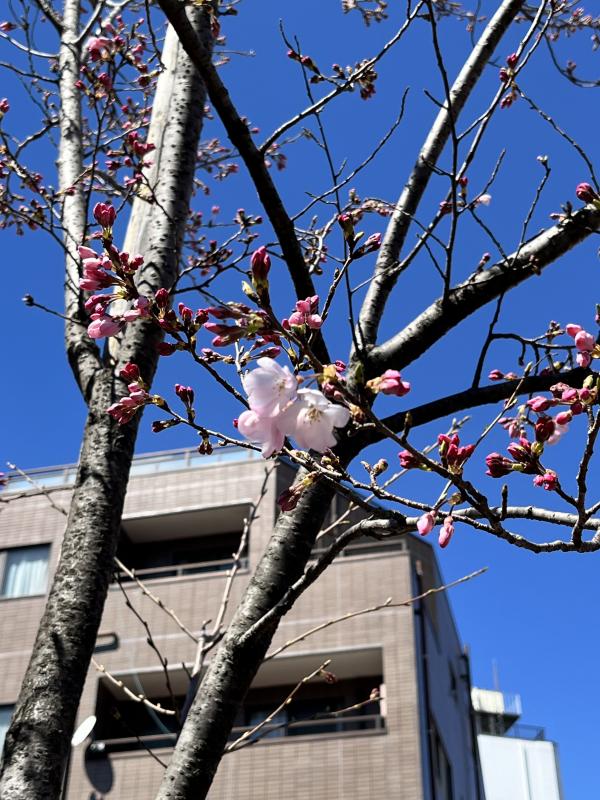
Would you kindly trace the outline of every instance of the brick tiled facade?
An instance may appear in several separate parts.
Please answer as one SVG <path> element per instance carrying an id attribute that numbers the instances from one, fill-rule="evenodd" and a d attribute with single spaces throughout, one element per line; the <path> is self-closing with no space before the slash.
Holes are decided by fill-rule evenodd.
<path id="1" fill-rule="evenodd" d="M 300 662 L 310 671 L 331 657 L 330 671 L 349 670 L 367 654 L 378 653 L 385 689 L 381 728 L 271 738 L 224 757 L 210 794 L 211 800 L 359 800 L 451 800 L 481 800 L 471 733 L 468 669 L 445 595 L 439 594 L 427 606 L 387 608 L 331 626 L 297 644 L 271 662 L 280 683 L 295 683 Z M 123 528 L 139 531 L 155 516 L 169 514 L 155 535 L 169 536 L 172 522 L 187 512 L 196 515 L 199 530 L 205 532 L 224 512 L 241 519 L 259 491 L 265 472 L 264 462 L 241 450 L 222 459 L 195 460 L 187 465 L 181 454 L 137 461 L 129 484 Z M 342 555 L 302 597 L 280 626 L 272 646 L 277 646 L 334 617 L 393 598 L 398 602 L 439 580 L 433 550 L 421 540 L 405 537 L 395 549 Z M 66 795 L 67 800 L 152 800 L 163 768 L 142 750 L 96 753 L 85 745 L 73 750 Z M 96 657 L 111 673 L 142 684 L 157 674 L 158 660 L 146 643 L 145 630 L 126 607 L 118 585 L 109 590 Z M 44 597 L 0 599 L 0 705 L 15 702 L 44 603 Z M 0 550 L 45 542 L 51 544 L 50 572 L 57 563 L 65 517 L 52 508 L 44 495 L 29 493 L 6 506 L 0 517 Z M 148 585 L 195 633 L 203 620 L 216 618 L 226 577 L 222 571 L 150 579 Z M 195 645 L 141 590 L 129 582 L 126 589 L 170 664 L 194 663 Z M 232 611 L 271 534 L 276 514 L 277 490 L 290 484 L 291 468 L 281 464 L 270 476 L 268 490 L 250 534 L 247 569 L 241 570 L 234 582 L 228 614 Z M 79 721 L 95 712 L 100 674 L 91 668 L 79 710 Z M 436 730 L 451 769 L 452 793 L 442 787 L 432 729 Z M 69 489 L 55 489 L 51 496 L 56 505 L 68 505 Z M 169 748 L 155 750 L 159 758 L 168 759 Z"/>

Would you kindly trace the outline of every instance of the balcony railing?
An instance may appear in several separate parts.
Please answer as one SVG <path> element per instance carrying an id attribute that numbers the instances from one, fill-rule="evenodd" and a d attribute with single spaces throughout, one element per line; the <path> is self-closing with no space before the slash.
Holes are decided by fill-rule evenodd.
<path id="1" fill-rule="evenodd" d="M 143 581 L 210 573 L 216 573 L 228 571 L 233 566 L 234 562 L 232 558 L 223 560 L 214 560 L 163 566 L 151 567 L 130 570 L 134 575 Z M 134 580 L 127 573 L 119 572 L 119 579 L 124 583 Z M 239 564 L 241 569 L 248 568 L 248 557 L 241 557 Z"/>
<path id="2" fill-rule="evenodd" d="M 400 538 L 391 538 L 387 539 L 366 541 L 356 541 L 349 544 L 336 558 L 364 555 L 379 554 L 387 552 L 398 552 L 406 549 L 406 543 Z M 312 557 L 315 558 L 327 551 L 329 544 L 319 541 L 312 552 Z"/>
<path id="3" fill-rule="evenodd" d="M 327 734 L 344 735 L 374 730 L 385 731 L 385 718 L 378 714 L 343 717 L 299 720 L 280 723 L 273 723 L 263 726 L 253 737 L 248 737 L 250 741 L 266 739 L 271 742 L 275 739 L 299 736 L 316 736 Z M 174 747 L 178 734 L 166 732 L 158 734 L 98 740 L 91 743 L 90 752 L 98 754 L 150 748 Z M 236 740 L 245 733 L 252 730 L 254 726 L 232 728 L 229 742 Z"/>
<path id="4" fill-rule="evenodd" d="M 543 727 L 519 723 L 515 723 L 505 734 L 505 736 L 513 738 L 541 741 L 546 741 L 545 730 Z"/>
<path id="5" fill-rule="evenodd" d="M 193 468 L 197 468 L 230 462 L 260 459 L 260 454 L 252 450 L 236 446 L 228 446 L 216 449 L 211 455 L 200 455 L 196 449 L 181 449 L 136 455 L 133 460 L 130 472 L 131 476 L 155 474 Z M 44 488 L 67 487 L 74 483 L 77 471 L 77 464 L 69 464 L 28 470 L 27 475 L 30 480 L 17 473 L 8 473 L 9 480 L 5 492 L 13 492 L 34 491 L 36 487 L 32 483 Z"/>

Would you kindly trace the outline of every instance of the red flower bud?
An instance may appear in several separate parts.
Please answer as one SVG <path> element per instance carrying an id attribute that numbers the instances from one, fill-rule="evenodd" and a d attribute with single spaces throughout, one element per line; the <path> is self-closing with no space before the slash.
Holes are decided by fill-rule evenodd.
<path id="1" fill-rule="evenodd" d="M 105 229 L 112 228 L 116 218 L 116 209 L 111 205 L 103 203 L 98 203 L 94 206 L 93 215 L 97 223 Z"/>

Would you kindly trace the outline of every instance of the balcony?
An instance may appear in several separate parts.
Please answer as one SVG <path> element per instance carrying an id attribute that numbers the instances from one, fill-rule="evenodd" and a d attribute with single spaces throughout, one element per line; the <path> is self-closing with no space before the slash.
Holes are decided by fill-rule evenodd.
<path id="1" fill-rule="evenodd" d="M 265 663 L 261 668 L 239 712 L 230 736 L 231 743 L 246 733 L 248 743 L 281 741 L 301 737 L 329 736 L 344 737 L 386 732 L 385 688 L 383 682 L 381 649 L 369 648 L 332 653 L 328 669 L 335 669 L 335 677 L 316 676 L 298 689 L 299 681 L 327 659 L 328 654 L 316 653 L 292 657 L 284 656 Z M 174 715 L 159 715 L 152 709 L 130 698 L 106 678 L 100 678 L 98 685 L 95 738 L 89 752 L 99 755 L 120 752 L 172 747 L 176 741 L 179 724 Z M 165 709 L 184 707 L 189 680 L 184 669 L 173 667 L 170 672 L 171 695 L 167 690 L 164 673 L 153 670 L 128 671 L 117 676 L 136 695 L 142 694 Z M 262 725 L 270 715 L 269 723 Z"/>
<path id="2" fill-rule="evenodd" d="M 126 516 L 122 522 L 122 532 L 117 555 L 121 562 L 143 581 L 225 572 L 231 568 L 234 554 L 238 551 L 245 519 L 250 513 L 251 501 L 241 500 L 229 504 L 172 510 L 166 513 L 148 513 Z M 240 560 L 240 566 L 245 569 L 248 565 L 248 542 Z M 118 576 L 120 580 L 131 581 L 131 577 L 122 571 Z"/>
<path id="3" fill-rule="evenodd" d="M 196 449 L 179 449 L 138 455 L 134 457 L 130 472 L 131 477 L 207 467 L 233 462 L 253 461 L 260 460 L 260 453 L 234 445 L 216 449 L 211 455 L 200 455 Z M 71 464 L 28 470 L 26 478 L 18 473 L 9 473 L 6 493 L 31 491 L 38 487 L 49 489 L 68 487 L 74 484 L 77 471 L 77 464 Z"/>

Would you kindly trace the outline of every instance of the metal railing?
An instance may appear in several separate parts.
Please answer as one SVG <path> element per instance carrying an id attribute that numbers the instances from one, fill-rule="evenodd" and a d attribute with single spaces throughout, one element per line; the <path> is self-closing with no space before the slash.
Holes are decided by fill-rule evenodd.
<path id="1" fill-rule="evenodd" d="M 406 544 L 400 537 L 378 540 L 374 539 L 369 541 L 358 541 L 352 542 L 339 554 L 338 558 L 361 555 L 378 554 L 384 552 L 396 552 L 406 550 Z M 313 550 L 311 556 L 316 557 L 327 551 L 329 544 L 319 541 Z"/>
<path id="2" fill-rule="evenodd" d="M 176 577 L 199 574 L 224 572 L 230 569 L 235 561 L 231 558 L 222 560 L 212 560 L 171 565 L 151 567 L 130 570 L 132 573 L 143 581 Z M 118 572 L 119 578 L 123 583 L 132 581 L 134 579 L 124 572 Z M 243 556 L 240 560 L 240 568 L 244 569 L 248 567 L 248 558 Z"/>
<path id="3" fill-rule="evenodd" d="M 506 731 L 505 736 L 513 738 L 525 739 L 535 741 L 546 741 L 545 731 L 544 727 L 520 723 L 515 723 Z"/>
<path id="4" fill-rule="evenodd" d="M 255 451 L 237 446 L 228 446 L 214 450 L 211 455 L 200 455 L 196 449 L 186 448 L 136 455 L 133 460 L 130 472 L 130 476 L 153 474 L 214 465 L 229 462 L 260 459 L 260 454 Z M 27 470 L 27 476 L 42 488 L 68 487 L 74 483 L 77 471 L 77 464 L 68 464 Z M 9 492 L 36 491 L 29 480 L 18 473 L 8 473 L 8 484 L 4 491 Z"/>
<path id="5" fill-rule="evenodd" d="M 357 715 L 346 717 L 294 720 L 290 722 L 274 723 L 263 726 L 253 737 L 249 737 L 249 741 L 267 739 L 272 742 L 274 738 L 285 738 L 299 736 L 316 736 L 327 734 L 345 735 L 360 732 L 377 730 L 381 731 L 385 730 L 385 718 L 377 713 L 372 715 Z M 91 752 L 98 754 L 148 748 L 174 747 L 177 737 L 176 733 L 165 732 L 158 734 L 97 740 L 93 741 L 90 746 Z M 233 727 L 228 741 L 234 741 L 255 726 Z"/>

